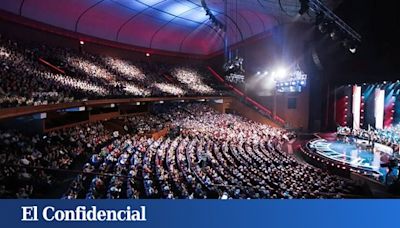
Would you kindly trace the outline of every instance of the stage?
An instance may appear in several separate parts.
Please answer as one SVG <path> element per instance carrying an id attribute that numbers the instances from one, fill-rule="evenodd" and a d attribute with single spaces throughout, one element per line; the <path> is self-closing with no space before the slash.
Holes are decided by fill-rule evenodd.
<path id="1" fill-rule="evenodd" d="M 367 146 L 369 141 L 358 139 L 352 143 L 348 143 L 334 139 L 330 137 L 327 139 L 319 138 L 309 142 L 309 147 L 314 150 L 317 154 L 328 160 L 333 161 L 339 164 L 346 165 L 353 168 L 358 171 L 358 170 L 366 172 L 372 172 L 379 176 L 383 176 L 387 174 L 387 169 L 381 167 L 381 164 L 388 162 L 389 158 L 393 153 L 393 149 L 383 144 L 375 143 L 374 148 L 370 147 L 369 150 Z"/>

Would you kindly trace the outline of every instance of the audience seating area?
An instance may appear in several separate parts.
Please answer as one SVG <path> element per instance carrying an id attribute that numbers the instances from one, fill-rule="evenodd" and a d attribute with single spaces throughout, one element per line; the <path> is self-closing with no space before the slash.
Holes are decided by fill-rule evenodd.
<path id="1" fill-rule="evenodd" d="M 88 123 L 43 134 L 27 135 L 14 129 L 0 130 L 0 198 L 37 198 L 92 199 L 145 198 L 190 199 L 198 198 L 241 199 L 272 198 L 280 199 L 305 198 L 339 198 L 361 193 L 358 185 L 297 161 L 293 156 L 284 152 L 281 148 L 296 135 L 281 128 L 276 128 L 251 121 L 238 115 L 218 113 L 204 103 L 177 103 L 157 106 L 151 114 L 125 116 L 113 121 L 113 126 L 118 125 L 117 130 L 105 121 Z M 142 97 L 222 96 L 228 93 L 203 66 L 177 65 L 144 61 L 135 62 L 110 56 L 102 56 L 65 48 L 47 46 L 43 44 L 18 42 L 0 36 L 0 108 L 43 105 L 100 99 Z M 153 138 L 151 134 L 170 128 L 169 135 Z"/>
<path id="2" fill-rule="evenodd" d="M 0 37 L 0 108 L 15 107 L 30 105 L 42 105 L 91 99 L 108 98 L 143 97 L 182 96 L 223 95 L 227 92 L 202 66 L 176 65 L 147 61 L 140 61 L 134 62 L 109 56 L 100 56 L 65 48 L 47 46 L 43 44 L 29 43 L 24 43 Z M 66 73 L 56 72 L 53 68 L 41 63 L 38 59 L 42 59 Z"/>
<path id="3" fill-rule="evenodd" d="M 243 199 L 268 198 L 286 199 L 299 198 L 341 198 L 351 194 L 361 194 L 358 186 L 350 181 L 332 175 L 324 171 L 299 162 L 291 155 L 283 152 L 282 148 L 287 141 L 295 137 L 294 133 L 254 122 L 237 115 L 218 113 L 204 103 L 182 103 L 158 109 L 150 115 L 125 117 L 118 120 L 124 130 L 118 132 L 107 127 L 107 122 L 97 122 L 51 132 L 44 135 L 27 136 L 15 131 L 0 131 L 0 145 L 3 149 L 0 159 L 2 168 L 0 178 L 0 198 L 36 198 L 49 197 L 55 188 L 63 191 L 59 194 L 50 196 L 68 199 L 84 198 L 91 199 L 143 198 L 190 199 L 198 198 Z M 167 136 L 155 139 L 146 136 L 147 132 L 165 127 L 167 123 L 171 130 Z"/>

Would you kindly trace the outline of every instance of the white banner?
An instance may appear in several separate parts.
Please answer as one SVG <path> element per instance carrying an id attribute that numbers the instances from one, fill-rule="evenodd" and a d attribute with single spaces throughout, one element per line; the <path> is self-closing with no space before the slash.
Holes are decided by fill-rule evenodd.
<path id="1" fill-rule="evenodd" d="M 375 128 L 377 129 L 381 129 L 383 128 L 384 116 L 384 107 L 385 91 L 380 89 L 376 89 L 375 92 L 375 108 L 374 112 L 375 116 Z"/>
<path id="2" fill-rule="evenodd" d="M 353 88 L 353 94 L 352 105 L 353 123 L 353 129 L 359 129 L 360 127 L 360 118 L 361 100 L 361 87 L 356 85 L 354 85 Z"/>

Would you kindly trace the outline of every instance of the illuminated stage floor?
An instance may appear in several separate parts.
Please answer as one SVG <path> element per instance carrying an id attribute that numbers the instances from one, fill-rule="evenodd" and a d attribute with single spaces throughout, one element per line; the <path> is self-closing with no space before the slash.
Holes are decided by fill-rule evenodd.
<path id="1" fill-rule="evenodd" d="M 386 168 L 381 168 L 380 164 L 385 162 L 393 152 L 391 148 L 381 144 L 375 144 L 375 153 L 369 150 L 357 148 L 355 143 L 350 144 L 339 141 L 328 141 L 324 139 L 319 139 L 311 142 L 310 145 L 311 148 L 315 148 L 317 153 L 325 157 L 351 166 L 355 168 L 359 168 L 370 171 L 374 171 L 382 175 L 386 175 Z M 358 140 L 358 143 L 366 143 L 366 140 Z"/>

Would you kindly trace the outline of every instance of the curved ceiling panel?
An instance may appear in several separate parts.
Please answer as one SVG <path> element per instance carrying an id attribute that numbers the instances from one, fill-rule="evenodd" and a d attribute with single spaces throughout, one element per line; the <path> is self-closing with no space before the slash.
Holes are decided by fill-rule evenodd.
<path id="1" fill-rule="evenodd" d="M 55 1 L 49 0 L 24 0 L 22 8 L 21 15 L 38 21 L 69 30 L 75 31 L 75 26 L 78 19 L 80 15 L 102 1 L 103 0 L 59 0 Z"/>
<path id="2" fill-rule="evenodd" d="M 271 20 L 264 16 L 266 15 L 259 15 L 259 13 L 257 12 L 246 10 L 241 10 L 241 15 L 245 18 L 251 18 L 251 21 L 250 21 L 252 28 L 255 33 L 259 33 L 261 30 L 262 32 L 267 30 L 266 24 L 265 24 L 264 20 Z"/>
<path id="3" fill-rule="evenodd" d="M 165 49 L 169 51 L 174 51 L 179 50 L 179 45 L 183 38 L 191 32 L 191 29 L 186 27 L 165 24 L 165 26 L 159 28 L 153 35 L 150 39 L 150 46 L 151 48 L 160 49 Z"/>
<path id="4" fill-rule="evenodd" d="M 127 23 L 120 31 L 118 41 L 123 43 L 134 44 L 138 46 L 146 47 L 150 48 L 150 39 L 153 35 L 162 25 L 162 24 L 167 23 L 163 20 L 160 20 L 142 13 L 142 14 L 138 15 L 132 20 Z"/>
<path id="5" fill-rule="evenodd" d="M 2 0 L 1 7 L 4 10 L 11 12 L 15 14 L 19 14 L 21 3 L 24 1 L 22 0 Z"/>
<path id="6" fill-rule="evenodd" d="M 216 33 L 214 29 L 208 20 L 199 25 L 183 38 L 179 45 L 180 45 L 179 50 L 181 52 L 189 53 L 194 50 L 196 54 L 206 53 L 210 53 L 219 50 L 223 44 L 223 37 L 221 33 Z M 207 45 L 203 44 L 204 40 L 207 40 Z M 199 37 L 203 39 L 195 39 Z"/>
<path id="7" fill-rule="evenodd" d="M 189 53 L 193 51 L 194 54 L 211 53 L 217 51 L 223 47 L 223 40 L 219 34 L 215 32 L 210 32 L 210 28 L 202 25 L 198 32 L 195 32 L 189 35 L 186 40 L 183 40 L 180 47 L 180 51 L 185 53 Z M 201 34 L 203 35 L 198 35 L 195 33 Z"/>
<path id="8" fill-rule="evenodd" d="M 201 4 L 201 0 L 1 0 L 0 9 L 31 19 L 65 29 L 100 38 L 140 47 L 195 54 L 206 55 L 223 49 L 223 43 L 222 32 L 218 33 L 217 29 L 213 27 Z M 206 0 L 207 5 L 221 22 L 227 25 L 227 31 L 229 44 L 233 44 L 269 30 L 280 23 L 290 20 L 292 14 L 297 12 L 300 6 L 299 0 L 227 0 L 228 18 L 224 18 L 225 0 Z M 335 0 L 324 0 L 332 2 Z"/>
<path id="9" fill-rule="evenodd" d="M 103 1 L 91 9 L 82 14 L 77 22 L 76 31 L 85 34 L 89 34 L 93 36 L 98 37 L 105 39 L 114 40 L 116 39 L 116 35 L 120 26 L 127 20 L 131 17 L 133 11 L 111 1 Z M 118 14 L 114 13 L 118 11 Z"/>

